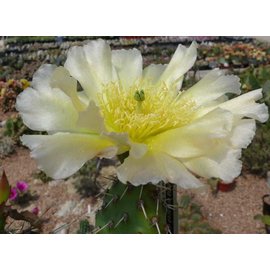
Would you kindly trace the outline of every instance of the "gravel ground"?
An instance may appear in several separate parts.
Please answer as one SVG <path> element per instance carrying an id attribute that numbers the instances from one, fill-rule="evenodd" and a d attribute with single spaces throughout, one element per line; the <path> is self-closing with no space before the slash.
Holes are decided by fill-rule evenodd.
<path id="1" fill-rule="evenodd" d="M 179 195 L 186 193 L 192 194 L 195 201 L 202 205 L 202 212 L 212 227 L 220 229 L 223 233 L 232 234 L 244 234 L 265 233 L 264 227 L 260 221 L 254 220 L 254 216 L 258 214 L 262 214 L 262 196 L 266 194 L 270 193 L 270 189 L 265 180 L 257 176 L 249 174 L 244 175 L 246 176 L 241 176 L 236 179 L 236 188 L 229 192 L 221 192 L 219 191 L 217 195 L 213 195 L 209 187 L 208 187 L 202 192 L 187 191 L 179 190 Z"/>

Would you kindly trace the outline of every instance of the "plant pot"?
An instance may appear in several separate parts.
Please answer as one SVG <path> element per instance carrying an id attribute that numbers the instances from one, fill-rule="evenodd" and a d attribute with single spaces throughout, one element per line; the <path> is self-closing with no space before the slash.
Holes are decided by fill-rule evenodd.
<path id="1" fill-rule="evenodd" d="M 262 197 L 263 205 L 263 215 L 270 215 L 270 194 L 267 194 Z M 270 227 L 269 225 L 265 225 L 265 229 L 267 234 L 270 234 Z"/>
<path id="2" fill-rule="evenodd" d="M 221 181 L 219 181 L 217 187 L 218 191 L 224 192 L 228 192 L 234 190 L 236 186 L 236 181 L 234 181 L 231 183 L 225 183 Z"/>
<path id="3" fill-rule="evenodd" d="M 266 215 L 270 215 L 270 194 L 267 194 L 262 197 L 263 203 L 263 214 Z"/>

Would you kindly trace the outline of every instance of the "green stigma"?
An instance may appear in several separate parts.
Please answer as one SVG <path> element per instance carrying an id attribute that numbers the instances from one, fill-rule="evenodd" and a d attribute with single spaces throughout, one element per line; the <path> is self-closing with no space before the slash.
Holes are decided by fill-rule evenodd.
<path id="1" fill-rule="evenodd" d="M 139 102 L 141 102 L 145 100 L 145 95 L 143 90 L 137 90 L 134 95 L 134 99 Z"/>

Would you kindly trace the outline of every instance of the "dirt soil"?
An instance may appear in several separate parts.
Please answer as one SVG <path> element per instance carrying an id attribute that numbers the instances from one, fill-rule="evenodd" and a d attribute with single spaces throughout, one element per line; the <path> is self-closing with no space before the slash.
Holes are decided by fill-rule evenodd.
<path id="1" fill-rule="evenodd" d="M 236 186 L 234 190 L 227 192 L 223 192 L 219 191 L 216 195 L 213 195 L 211 190 L 208 186 L 204 191 L 199 192 L 179 190 L 179 194 L 180 196 L 185 193 L 192 194 L 196 202 L 202 206 L 202 212 L 212 227 L 219 229 L 224 233 L 231 234 L 242 234 L 265 233 L 264 227 L 260 221 L 254 220 L 254 216 L 258 214 L 262 214 L 262 196 L 270 193 L 270 189 L 265 180 L 255 175 L 246 174 L 243 176 L 239 176 L 236 180 Z"/>

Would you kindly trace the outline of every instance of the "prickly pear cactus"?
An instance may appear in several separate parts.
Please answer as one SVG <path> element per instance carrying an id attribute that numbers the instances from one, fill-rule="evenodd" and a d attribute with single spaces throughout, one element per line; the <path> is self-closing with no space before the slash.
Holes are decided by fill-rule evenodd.
<path id="1" fill-rule="evenodd" d="M 104 193 L 104 199 L 102 207 L 96 214 L 96 227 L 91 233 L 128 234 L 137 234 L 135 233 L 149 234 L 178 233 L 178 210 L 176 196 L 176 186 L 171 184 L 165 184 L 161 183 L 158 185 L 149 184 L 135 187 L 135 186 L 128 184 L 123 184 L 117 179 L 113 184 L 109 191 Z M 117 157 L 122 164 L 129 153 L 127 152 Z"/>
<path id="2" fill-rule="evenodd" d="M 136 187 L 129 185 L 125 185 L 118 181 L 117 180 L 105 196 L 102 208 L 97 212 L 96 219 L 96 228 L 92 233 L 108 233 L 112 234 L 123 233 L 129 234 L 138 233 L 148 234 L 165 233 L 170 233 L 170 229 L 167 223 L 167 216 L 169 209 L 166 205 L 166 187 L 164 186 L 158 187 L 152 184 Z"/>

